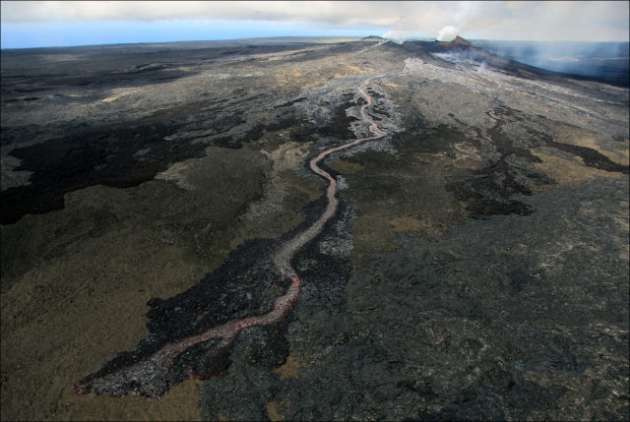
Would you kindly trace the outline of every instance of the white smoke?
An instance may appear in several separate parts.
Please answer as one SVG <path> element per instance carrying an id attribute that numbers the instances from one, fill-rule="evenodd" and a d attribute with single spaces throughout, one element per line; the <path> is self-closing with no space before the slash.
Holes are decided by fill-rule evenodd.
<path id="1" fill-rule="evenodd" d="M 458 29 L 453 26 L 447 25 L 440 30 L 437 36 L 437 41 L 448 42 L 453 41 L 457 36 L 459 31 L 458 30 Z"/>

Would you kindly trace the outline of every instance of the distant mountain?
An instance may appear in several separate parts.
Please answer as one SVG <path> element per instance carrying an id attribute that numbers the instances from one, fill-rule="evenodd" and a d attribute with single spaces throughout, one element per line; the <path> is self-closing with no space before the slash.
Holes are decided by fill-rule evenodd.
<path id="1" fill-rule="evenodd" d="M 363 37 L 362 40 L 365 41 L 383 41 L 386 39 L 382 37 L 375 35 L 368 35 L 370 36 Z"/>

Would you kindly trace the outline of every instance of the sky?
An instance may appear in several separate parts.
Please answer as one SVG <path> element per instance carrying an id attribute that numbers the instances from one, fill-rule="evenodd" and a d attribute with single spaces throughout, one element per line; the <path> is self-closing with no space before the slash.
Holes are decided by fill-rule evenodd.
<path id="1" fill-rule="evenodd" d="M 547 41 L 629 41 L 629 1 L 597 2 L 571 1 L 513 2 L 305 2 L 202 2 L 164 1 L 160 2 L 108 1 L 9 1 L 1 0 L 1 48 L 16 48 L 124 43 L 225 39 L 282 36 L 356 36 L 378 35 L 400 40 L 415 38 L 435 38 L 449 26 L 448 32 L 472 39 Z"/>

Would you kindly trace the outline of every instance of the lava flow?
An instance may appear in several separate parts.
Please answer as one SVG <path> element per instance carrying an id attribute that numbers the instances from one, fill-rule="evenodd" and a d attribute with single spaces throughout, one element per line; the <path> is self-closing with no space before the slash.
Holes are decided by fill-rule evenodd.
<path id="1" fill-rule="evenodd" d="M 302 281 L 290 263 L 297 251 L 317 236 L 329 220 L 336 214 L 338 203 L 336 196 L 337 182 L 329 173 L 319 167 L 319 163 L 333 153 L 344 150 L 365 142 L 381 138 L 386 135 L 372 119 L 367 110 L 373 104 L 373 99 L 367 92 L 368 78 L 358 90 L 360 95 L 366 102 L 360 109 L 362 120 L 369 124 L 369 130 L 372 136 L 357 139 L 348 143 L 321 151 L 309 164 L 311 171 L 328 181 L 326 209 L 313 224 L 280 247 L 273 255 L 274 264 L 282 276 L 290 280 L 290 285 L 285 294 L 277 298 L 271 311 L 265 314 L 230 321 L 193 336 L 189 336 L 174 343 L 168 344 L 145 359 L 105 374 L 100 371 L 85 378 L 75 386 L 75 391 L 82 393 L 94 392 L 98 394 L 122 395 L 131 393 L 154 397 L 164 394 L 173 383 L 181 382 L 184 378 L 195 376 L 194 371 L 188 371 L 183 377 L 170 374 L 169 370 L 174 364 L 177 358 L 195 346 L 214 340 L 212 356 L 219 356 L 225 352 L 241 331 L 249 327 L 269 325 L 275 323 L 284 318 L 296 303 L 299 295 Z"/>

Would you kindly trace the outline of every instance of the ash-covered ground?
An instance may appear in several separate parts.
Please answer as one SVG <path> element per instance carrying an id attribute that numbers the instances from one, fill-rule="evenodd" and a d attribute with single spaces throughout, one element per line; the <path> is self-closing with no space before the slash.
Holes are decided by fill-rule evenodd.
<path id="1" fill-rule="evenodd" d="M 495 56 L 460 39 L 452 43 L 407 42 L 401 45 L 372 37 L 364 40 L 269 40 L 2 51 L 1 67 L 1 190 L 2 420 L 206 419 L 211 420 L 422 420 L 629 419 L 628 89 L 587 80 L 575 80 Z M 304 283 L 296 306 L 281 323 L 247 329 L 219 356 L 204 354 L 204 346 L 181 355 L 169 375 L 149 382 L 160 399 L 135 395 L 132 382 L 117 395 L 77 394 L 73 387 L 83 378 L 117 370 L 165 346 L 226 321 L 267 312 L 287 288 L 270 261 L 273 250 L 317 219 L 325 207 L 325 182 L 309 171 L 308 160 L 324 149 L 370 135 L 359 113 L 364 101 L 356 90 L 365 80 L 374 103 L 368 111 L 387 136 L 330 156 L 321 166 L 338 179 L 339 210 L 317 238 L 298 252 L 293 264 Z M 203 372 L 207 379 L 188 379 Z"/>

